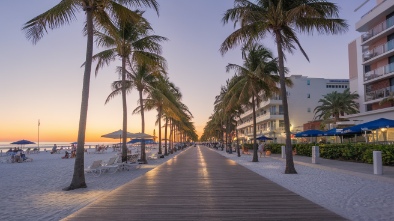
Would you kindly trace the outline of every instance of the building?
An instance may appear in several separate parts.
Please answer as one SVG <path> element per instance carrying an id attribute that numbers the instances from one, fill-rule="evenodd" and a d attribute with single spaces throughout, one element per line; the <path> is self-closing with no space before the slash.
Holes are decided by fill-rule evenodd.
<path id="1" fill-rule="evenodd" d="M 290 129 L 293 133 L 304 131 L 303 124 L 314 120 L 314 109 L 319 105 L 318 101 L 325 95 L 334 91 L 337 91 L 341 93 L 349 87 L 349 80 L 345 79 L 335 79 L 311 78 L 300 75 L 294 75 L 290 76 L 294 86 L 287 88 L 288 103 L 290 123 L 291 125 Z M 280 96 L 275 96 L 270 99 L 262 102 L 256 110 L 257 135 L 265 135 L 272 138 L 276 138 L 277 142 L 285 142 L 283 107 L 282 109 L 282 101 Z M 240 137 L 247 140 L 253 138 L 253 126 L 252 109 L 250 108 L 241 115 L 237 127 Z"/>
<path id="2" fill-rule="evenodd" d="M 349 71 L 350 91 L 356 91 L 360 96 L 359 101 L 360 107 L 359 109 L 360 113 L 347 116 L 348 120 L 354 120 L 360 122 L 366 122 L 382 118 L 394 119 L 394 102 L 387 102 L 383 104 L 379 104 L 380 100 L 394 95 L 394 0 L 376 0 L 376 6 L 366 14 L 362 16 L 360 20 L 356 23 L 356 30 L 360 33 L 360 37 L 355 40 L 348 45 L 349 57 Z"/>

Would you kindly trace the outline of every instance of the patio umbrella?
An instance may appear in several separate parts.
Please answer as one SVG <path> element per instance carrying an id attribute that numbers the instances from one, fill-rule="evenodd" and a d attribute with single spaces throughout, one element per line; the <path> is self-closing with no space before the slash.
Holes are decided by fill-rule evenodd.
<path id="1" fill-rule="evenodd" d="M 115 139 L 119 138 L 120 142 L 121 143 L 122 143 L 121 140 L 123 132 L 122 130 L 117 130 L 119 131 L 114 131 L 114 132 L 103 135 L 100 137 L 111 138 Z M 128 138 L 132 138 L 132 136 L 135 135 L 129 132 L 126 132 L 126 137 Z"/>
<path id="2" fill-rule="evenodd" d="M 22 145 L 31 144 L 36 144 L 34 142 L 26 140 L 23 139 L 23 140 L 16 141 L 11 143 L 12 144 L 18 144 Z"/>
<path id="3" fill-rule="evenodd" d="M 153 136 L 145 133 L 139 133 L 141 132 L 137 133 L 132 134 L 132 136 L 130 138 L 136 139 L 134 138 L 143 139 L 149 139 L 153 138 Z"/>
<path id="4" fill-rule="evenodd" d="M 258 137 L 257 136 L 256 140 L 260 140 L 264 141 L 269 140 L 273 140 L 273 138 L 266 137 L 265 135 L 262 135 Z"/>
<path id="5" fill-rule="evenodd" d="M 300 132 L 295 134 L 295 137 L 312 137 L 323 136 L 324 132 L 319 130 L 305 130 L 307 131 Z"/>

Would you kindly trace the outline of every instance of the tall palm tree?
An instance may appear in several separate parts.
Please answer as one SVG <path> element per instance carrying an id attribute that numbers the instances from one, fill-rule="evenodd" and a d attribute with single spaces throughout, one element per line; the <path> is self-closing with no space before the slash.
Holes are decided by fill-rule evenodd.
<path id="1" fill-rule="evenodd" d="M 348 26 L 344 20 L 338 18 L 338 8 L 336 4 L 322 0 L 294 0 L 290 1 L 282 0 L 234 0 L 234 8 L 227 10 L 222 19 L 223 23 L 226 24 L 230 21 L 233 21 L 235 26 L 239 24 L 239 28 L 228 36 L 222 44 L 220 50 L 223 55 L 230 49 L 243 44 L 259 41 L 265 38 L 267 34 L 272 34 L 276 42 L 278 57 L 280 81 L 280 87 L 282 98 L 286 139 L 286 174 L 293 174 L 297 173 L 295 169 L 292 154 L 289 113 L 285 83 L 285 68 L 284 63 L 286 51 L 292 54 L 296 44 L 308 61 L 309 59 L 297 38 L 296 31 L 302 33 L 311 34 L 315 29 L 318 33 L 333 34 L 343 33 L 348 30 Z"/>
<path id="2" fill-rule="evenodd" d="M 177 105 L 177 101 L 174 95 L 171 93 L 170 88 L 174 88 L 175 86 L 173 83 L 169 82 L 168 78 L 163 78 L 159 76 L 157 80 L 154 84 L 150 91 L 148 91 L 148 95 L 146 99 L 143 100 L 143 108 L 148 111 L 154 109 L 158 112 L 157 123 L 159 127 L 159 150 L 158 154 L 162 154 L 161 139 L 162 139 L 161 134 L 161 124 L 163 116 L 163 112 L 174 111 L 178 109 Z M 141 105 L 132 112 L 135 113 L 141 113 Z"/>
<path id="3" fill-rule="evenodd" d="M 335 123 L 340 120 L 340 116 L 344 116 L 344 114 L 355 114 L 359 112 L 358 108 L 359 104 L 355 100 L 359 98 L 359 95 L 355 93 L 350 93 L 350 89 L 346 89 L 343 93 L 339 93 L 335 91 L 325 95 L 317 102 L 322 104 L 318 106 L 314 109 L 316 119 L 322 119 L 326 120 L 330 118 L 330 117 L 334 117 L 334 121 Z"/>
<path id="4" fill-rule="evenodd" d="M 123 117 L 122 151 L 122 162 L 127 161 L 127 148 L 126 143 L 127 135 L 127 115 L 126 90 L 131 85 L 127 81 L 126 72 L 126 66 L 133 66 L 134 64 L 143 62 L 151 64 L 160 63 L 162 58 L 157 54 L 161 52 L 161 47 L 159 43 L 168 39 L 155 35 L 149 35 L 152 28 L 148 22 L 142 17 L 142 13 L 137 11 L 136 13 L 139 17 L 134 21 L 116 20 L 114 25 L 106 29 L 102 32 L 96 31 L 95 33 L 97 45 L 105 47 L 107 48 L 93 56 L 93 60 L 97 60 L 96 73 L 105 65 L 108 65 L 118 57 L 121 57 L 121 69 L 117 71 L 121 72 L 121 84 L 115 84 L 113 87 L 113 91 L 107 99 L 105 103 L 120 93 L 122 97 Z"/>
<path id="5" fill-rule="evenodd" d="M 280 93 L 277 85 L 279 81 L 277 60 L 273 58 L 272 53 L 261 45 L 254 44 L 248 47 L 243 47 L 242 51 L 244 62 L 243 66 L 232 64 L 226 65 L 227 72 L 234 70 L 236 74 L 232 80 L 234 82 L 228 90 L 232 97 L 232 99 L 237 98 L 239 104 L 247 105 L 252 108 L 253 128 L 253 139 L 254 147 L 253 162 L 258 162 L 257 146 L 256 139 L 256 106 L 259 106 L 263 99 L 266 100 L 276 93 Z"/>
<path id="6" fill-rule="evenodd" d="M 70 185 L 62 190 L 70 190 L 87 187 L 84 174 L 84 150 L 87 115 L 89 94 L 90 78 L 92 62 L 93 48 L 93 34 L 94 26 L 103 27 L 107 27 L 110 23 L 110 17 L 116 17 L 121 18 L 125 15 L 127 15 L 128 7 L 142 6 L 153 7 L 158 13 L 158 3 L 154 0 L 108 0 L 104 1 L 100 0 L 61 0 L 59 3 L 50 9 L 25 23 L 22 29 L 25 31 L 27 38 L 35 44 L 44 36 L 48 29 L 55 29 L 76 20 L 76 13 L 82 11 L 86 14 L 85 26 L 87 38 L 86 55 L 84 75 L 83 79 L 82 98 L 78 131 L 78 140 L 76 157 L 74 167 L 73 177 Z"/>

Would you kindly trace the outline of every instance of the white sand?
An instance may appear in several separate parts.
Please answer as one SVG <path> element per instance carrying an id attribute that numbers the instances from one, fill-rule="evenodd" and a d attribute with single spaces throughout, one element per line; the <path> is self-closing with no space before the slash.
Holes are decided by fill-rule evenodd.
<path id="1" fill-rule="evenodd" d="M 86 174 L 85 178 L 88 188 L 79 189 L 71 191 L 62 191 L 62 189 L 71 183 L 74 165 L 74 159 L 60 159 L 64 154 L 51 154 L 48 152 L 43 152 L 36 154 L 31 154 L 27 156 L 33 158 L 33 162 L 15 163 L 0 163 L 0 220 L 59 220 L 67 216 L 122 185 L 142 175 L 166 161 L 177 155 L 181 151 L 178 151 L 166 157 L 153 160 L 148 160 L 148 164 L 142 165 L 140 169 L 133 169 L 129 171 L 120 171 L 113 174 L 109 174 L 105 173 L 98 177 L 95 177 L 91 174 Z M 94 160 L 99 160 L 108 161 L 110 157 L 115 156 L 115 152 L 109 151 L 102 154 L 85 154 L 85 165 L 91 165 Z"/>

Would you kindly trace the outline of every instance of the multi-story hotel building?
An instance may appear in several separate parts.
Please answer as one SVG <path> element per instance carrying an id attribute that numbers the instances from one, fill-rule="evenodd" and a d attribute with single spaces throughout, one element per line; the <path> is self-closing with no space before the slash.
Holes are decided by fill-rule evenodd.
<path id="1" fill-rule="evenodd" d="M 381 100 L 390 96 L 390 93 L 394 93 L 394 0 L 376 0 L 376 6 L 370 10 L 367 14 L 363 15 L 360 20 L 356 23 L 356 30 L 362 35 L 348 45 L 349 57 L 349 73 L 350 87 L 351 91 L 355 91 L 360 95 L 359 102 L 360 105 L 359 110 L 361 113 L 347 116 L 351 120 L 356 120 L 366 122 L 380 118 L 394 119 L 394 102 L 387 102 L 379 105 Z"/>
<path id="2" fill-rule="evenodd" d="M 293 132 L 299 132 L 304 130 L 303 125 L 308 122 L 314 120 L 314 110 L 319 104 L 319 100 L 325 95 L 334 91 L 342 92 L 349 87 L 349 79 L 332 79 L 314 78 L 298 75 L 293 75 L 289 77 L 293 81 L 293 86 L 287 88 L 288 103 L 290 123 L 291 125 L 290 130 Z M 278 142 L 284 142 L 285 139 L 282 101 L 280 96 L 275 96 L 270 99 L 262 102 L 256 110 L 257 135 L 265 135 L 274 138 Z M 237 128 L 239 133 L 239 137 L 246 139 L 251 139 L 253 136 L 253 126 L 252 109 L 250 108 L 241 115 Z"/>

